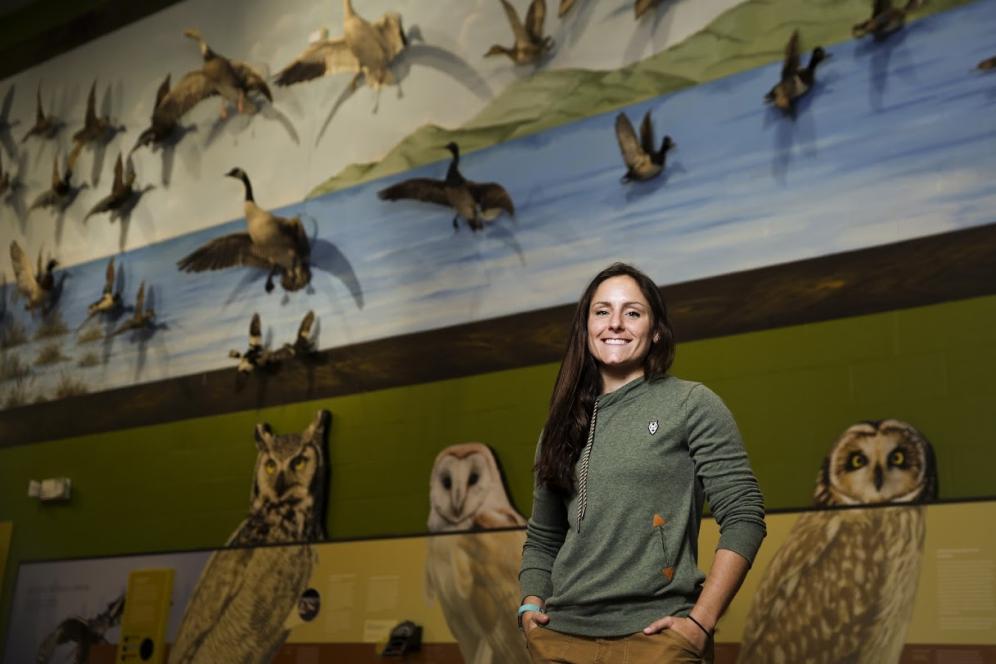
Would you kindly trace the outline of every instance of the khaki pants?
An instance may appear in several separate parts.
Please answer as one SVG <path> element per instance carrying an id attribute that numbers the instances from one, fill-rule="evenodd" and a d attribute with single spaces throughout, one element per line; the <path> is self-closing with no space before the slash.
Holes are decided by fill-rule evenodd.
<path id="1" fill-rule="evenodd" d="M 699 655 L 692 644 L 681 634 L 673 630 L 666 630 L 649 636 L 639 632 L 628 636 L 599 638 L 571 635 L 557 632 L 548 628 L 537 627 L 526 633 L 527 648 L 534 664 L 714 664 L 714 642 L 710 639 L 703 655 Z"/>

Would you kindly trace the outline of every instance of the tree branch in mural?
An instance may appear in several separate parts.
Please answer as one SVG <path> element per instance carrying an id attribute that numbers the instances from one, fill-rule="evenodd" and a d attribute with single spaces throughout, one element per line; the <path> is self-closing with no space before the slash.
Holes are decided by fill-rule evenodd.
<path id="1" fill-rule="evenodd" d="M 61 130 L 64 125 L 59 119 L 44 112 L 41 93 L 41 85 L 39 84 L 36 94 L 36 118 L 35 123 L 24 136 L 21 141 L 22 144 L 32 137 L 36 137 L 40 139 L 53 139 Z"/>
<path id="2" fill-rule="evenodd" d="M 491 182 L 479 183 L 467 180 L 458 169 L 460 157 L 459 148 L 455 142 L 450 142 L 446 146 L 453 156 L 444 180 L 421 178 L 408 179 L 379 191 L 378 196 L 383 200 L 394 201 L 404 199 L 409 199 L 438 204 L 452 208 L 456 214 L 453 218 L 452 223 L 455 231 L 459 229 L 458 221 L 462 217 L 474 232 L 484 229 L 484 222 L 492 221 L 500 215 L 502 211 L 514 216 L 514 205 L 509 194 L 500 184 Z"/>
<path id="3" fill-rule="evenodd" d="M 799 31 L 795 30 L 792 34 L 786 46 L 785 58 L 781 73 L 780 81 L 765 95 L 764 101 L 794 119 L 796 110 L 796 102 L 811 90 L 815 82 L 815 75 L 816 67 L 824 60 L 831 56 L 820 46 L 814 47 L 807 67 L 800 67 L 800 60 Z"/>
<path id="4" fill-rule="evenodd" d="M 749 664 L 775 661 L 835 664 L 850 662 L 898 663 L 913 609 L 925 534 L 925 503 L 938 498 L 938 479 L 933 447 L 911 424 L 891 419 L 858 423 L 847 429 L 830 450 L 819 473 L 813 501 L 818 507 L 903 505 L 862 509 L 831 509 L 802 513 L 766 570 L 748 614 L 738 663 Z"/>
<path id="5" fill-rule="evenodd" d="M 242 266 L 269 270 L 265 288 L 268 293 L 274 289 L 273 277 L 280 273 L 281 284 L 285 291 L 296 291 L 308 286 L 311 280 L 310 259 L 310 243 L 299 218 L 286 218 L 277 216 L 257 205 L 253 197 L 253 191 L 248 177 L 242 169 L 234 168 L 225 175 L 242 180 L 245 190 L 244 210 L 248 230 L 244 233 L 236 233 L 216 238 L 182 259 L 177 263 L 179 270 L 187 272 L 198 272 Z"/>
<path id="6" fill-rule="evenodd" d="M 89 660 L 90 647 L 94 645 L 107 643 L 105 633 L 120 623 L 125 603 L 125 594 L 123 593 L 110 602 L 104 610 L 91 618 L 76 616 L 65 619 L 42 641 L 37 654 L 36 664 L 49 664 L 60 645 L 74 643 L 71 661 L 75 664 L 86 664 Z"/>
<path id="7" fill-rule="evenodd" d="M 554 40 L 548 36 L 544 36 L 544 25 L 546 13 L 546 5 L 545 0 L 532 0 L 527 11 L 525 24 L 523 23 L 514 7 L 506 0 L 500 0 L 514 35 L 514 43 L 510 48 L 495 44 L 483 56 L 505 55 L 517 65 L 525 65 L 534 64 L 544 55 L 552 50 L 554 46 Z"/>
<path id="8" fill-rule="evenodd" d="M 426 585 L 430 598 L 438 598 L 449 628 L 456 638 L 464 660 L 478 664 L 527 664 L 529 658 L 516 623 L 515 612 L 519 602 L 518 569 L 525 536 L 524 529 L 499 533 L 429 537 L 426 567 Z M 526 524 L 525 518 L 516 511 L 508 496 L 502 471 L 493 450 L 481 443 L 464 443 L 445 448 L 436 456 L 430 479 L 428 529 L 434 533 L 520 527 Z"/>
<path id="9" fill-rule="evenodd" d="M 859 38 L 871 34 L 877 42 L 883 40 L 904 27 L 907 15 L 918 9 L 924 4 L 924 0 L 908 0 L 902 8 L 892 7 L 892 0 L 873 0 L 872 16 L 866 20 L 855 24 L 852 29 L 853 36 Z"/>
<path id="10" fill-rule="evenodd" d="M 658 149 L 657 146 L 650 111 L 646 111 L 642 121 L 639 141 L 631 123 L 625 113 L 619 113 L 616 118 L 615 129 L 617 139 L 627 171 L 621 178 L 622 182 L 650 180 L 658 176 L 665 169 L 667 152 L 676 146 L 670 135 L 665 135 Z"/>
<path id="11" fill-rule="evenodd" d="M 284 344 L 280 349 L 273 351 L 266 347 L 262 335 L 261 320 L 258 313 L 254 313 L 249 326 L 249 344 L 246 351 L 229 350 L 229 357 L 239 360 L 236 371 L 241 374 L 247 374 L 259 369 L 272 370 L 278 368 L 283 361 L 297 358 L 303 361 L 317 357 L 317 348 L 312 336 L 315 319 L 315 313 L 309 310 L 300 323 L 294 342 Z"/>
<path id="12" fill-rule="evenodd" d="M 10 253 L 18 294 L 26 299 L 25 309 L 33 313 L 37 310 L 46 316 L 56 306 L 62 283 L 66 277 L 64 273 L 57 282 L 53 271 L 58 265 L 58 261 L 50 256 L 43 265 L 43 249 L 39 250 L 36 267 L 32 267 L 31 262 L 16 241 L 12 241 L 10 247 Z"/>
<path id="13" fill-rule="evenodd" d="M 204 568 L 187 605 L 169 660 L 170 664 L 234 662 L 270 662 L 289 634 L 284 622 L 297 615 L 299 601 L 305 591 L 317 557 L 308 543 L 325 538 L 324 512 L 328 478 L 325 456 L 326 435 L 331 415 L 326 411 L 319 411 L 303 433 L 274 435 L 267 423 L 256 424 L 254 437 L 258 451 L 255 465 L 249 515 L 231 536 L 227 544 L 231 548 L 213 553 Z M 265 544 L 283 544 L 288 546 L 258 546 Z"/>

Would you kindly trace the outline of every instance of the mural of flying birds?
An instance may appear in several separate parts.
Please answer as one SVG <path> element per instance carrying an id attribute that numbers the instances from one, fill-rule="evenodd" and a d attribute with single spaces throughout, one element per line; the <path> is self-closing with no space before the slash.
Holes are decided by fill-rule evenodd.
<path id="1" fill-rule="evenodd" d="M 356 13 L 350 0 L 344 0 L 344 18 L 343 37 L 329 40 L 327 29 L 322 28 L 317 39 L 310 44 L 295 60 L 280 71 L 276 78 L 276 85 L 285 86 L 325 76 L 346 72 L 354 73 L 352 84 L 354 89 L 362 76 L 367 85 L 375 89 L 396 83 L 389 65 L 408 45 L 403 29 L 401 16 L 395 12 L 388 12 L 375 22 L 371 23 Z"/>
<path id="2" fill-rule="evenodd" d="M 622 177 L 623 182 L 649 180 L 658 176 L 665 167 L 667 151 L 676 146 L 670 135 L 665 135 L 659 148 L 656 144 L 651 114 L 647 110 L 642 121 L 639 141 L 631 123 L 625 113 L 618 113 L 615 122 L 616 136 L 627 171 Z"/>
<path id="3" fill-rule="evenodd" d="M 53 294 L 56 287 L 56 281 L 54 275 L 54 270 L 58 265 L 58 261 L 50 257 L 43 265 L 43 251 L 39 250 L 36 267 L 32 266 L 30 261 L 25 253 L 16 241 L 12 241 L 10 247 L 10 253 L 17 291 L 26 300 L 25 309 L 32 312 L 38 309 L 44 313 L 51 307 Z"/>
<path id="4" fill-rule="evenodd" d="M 284 291 L 296 291 L 307 286 L 311 281 L 310 258 L 310 243 L 299 218 L 286 218 L 278 216 L 258 206 L 254 199 L 251 183 L 246 173 L 240 168 L 234 168 L 225 175 L 242 181 L 245 189 L 244 211 L 248 232 L 235 233 L 212 240 L 178 262 L 178 269 L 187 272 L 198 272 L 242 266 L 268 270 L 266 291 L 271 292 L 274 288 L 273 277 L 279 274 Z"/>
<path id="5" fill-rule="evenodd" d="M 36 94 L 36 118 L 35 123 L 22 138 L 22 143 L 26 142 L 29 138 L 34 137 L 41 139 L 53 139 L 63 126 L 63 123 L 57 118 L 44 112 L 41 93 L 41 85 L 39 84 Z"/>
<path id="6" fill-rule="evenodd" d="M 421 178 L 408 179 L 379 191 L 378 196 L 383 200 L 393 201 L 408 199 L 438 204 L 451 208 L 455 213 L 452 223 L 455 230 L 459 229 L 459 218 L 463 218 L 474 232 L 484 228 L 484 222 L 493 220 L 503 211 L 514 216 L 514 206 L 510 195 L 500 184 L 491 182 L 479 183 L 467 180 L 458 169 L 460 156 L 458 144 L 451 142 L 445 147 L 453 155 L 444 180 Z"/>
<path id="7" fill-rule="evenodd" d="M 500 55 L 505 55 L 518 65 L 526 65 L 536 63 L 541 56 L 550 51 L 555 46 L 552 38 L 544 35 L 544 24 L 546 12 L 545 0 L 532 0 L 527 11 L 525 23 L 523 23 L 514 7 L 506 0 L 500 0 L 514 35 L 514 44 L 510 47 L 495 44 L 485 53 L 485 57 Z"/>
<path id="8" fill-rule="evenodd" d="M 792 34 L 786 46 L 785 58 L 781 72 L 780 80 L 765 96 L 765 101 L 784 113 L 791 116 L 795 116 L 795 103 L 812 89 L 815 79 L 816 67 L 830 55 L 820 46 L 813 48 L 808 65 L 800 68 L 800 60 L 799 33 L 797 29 Z"/>

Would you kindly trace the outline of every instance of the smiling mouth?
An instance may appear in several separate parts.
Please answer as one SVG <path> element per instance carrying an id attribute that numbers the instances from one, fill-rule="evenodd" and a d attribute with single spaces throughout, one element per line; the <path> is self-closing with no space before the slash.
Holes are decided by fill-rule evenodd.
<path id="1" fill-rule="evenodd" d="M 612 338 L 604 339 L 603 338 L 602 342 L 608 345 L 624 345 L 630 343 L 630 339 Z"/>

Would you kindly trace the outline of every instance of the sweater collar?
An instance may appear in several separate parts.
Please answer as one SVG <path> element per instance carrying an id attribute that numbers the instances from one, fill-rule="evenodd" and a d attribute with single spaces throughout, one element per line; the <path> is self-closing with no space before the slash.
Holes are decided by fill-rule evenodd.
<path id="1" fill-rule="evenodd" d="M 611 392 L 598 397 L 599 409 L 604 408 L 638 395 L 644 390 L 647 384 L 646 378 L 642 376 L 632 380 Z"/>

